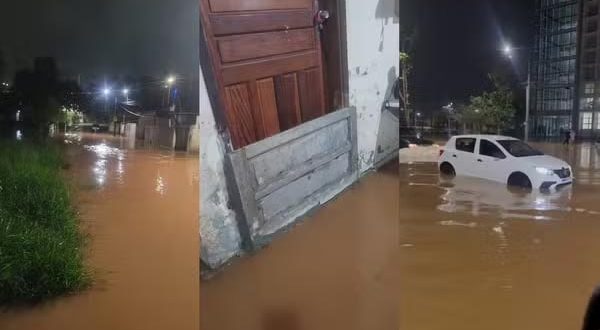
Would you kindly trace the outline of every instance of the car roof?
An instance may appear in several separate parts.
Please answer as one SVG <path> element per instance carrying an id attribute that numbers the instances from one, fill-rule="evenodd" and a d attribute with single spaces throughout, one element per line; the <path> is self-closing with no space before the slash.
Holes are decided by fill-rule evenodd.
<path id="1" fill-rule="evenodd" d="M 501 140 L 519 140 L 513 137 L 498 135 L 497 135 L 475 134 L 473 135 L 461 135 L 453 136 L 454 139 L 467 138 L 483 138 L 496 141 Z"/>

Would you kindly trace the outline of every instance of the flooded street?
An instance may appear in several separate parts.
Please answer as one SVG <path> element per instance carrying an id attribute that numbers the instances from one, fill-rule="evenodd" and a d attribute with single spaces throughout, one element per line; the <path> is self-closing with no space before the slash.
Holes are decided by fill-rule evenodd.
<path id="1" fill-rule="evenodd" d="M 254 255 L 239 259 L 214 278 L 201 284 L 201 330 L 329 330 L 398 329 L 397 307 L 398 294 L 395 290 L 397 278 L 395 271 L 398 261 L 398 173 L 396 165 L 364 178 L 361 182 L 321 209 L 292 231 L 281 236 L 268 247 Z"/>
<path id="2" fill-rule="evenodd" d="M 457 178 L 449 182 L 440 179 L 435 164 L 426 163 L 401 164 L 400 169 L 400 309 L 401 329 L 437 330 L 502 329 L 579 329 L 592 291 L 600 282 L 600 170 L 600 155 L 591 144 L 567 147 L 557 144 L 533 144 L 540 150 L 568 161 L 575 169 L 576 185 L 551 194 L 534 193 L 530 194 L 509 190 L 505 185 L 469 178 Z"/>
<path id="3" fill-rule="evenodd" d="M 84 232 L 89 235 L 88 258 L 95 282 L 90 289 L 74 297 L 60 298 L 41 306 L 0 314 L 0 330 L 107 330 L 131 330 L 198 329 L 198 260 L 199 164 L 197 155 L 176 154 L 171 152 L 136 149 L 125 140 L 106 135 L 66 136 L 70 166 L 66 173 L 75 187 L 75 197 Z"/>

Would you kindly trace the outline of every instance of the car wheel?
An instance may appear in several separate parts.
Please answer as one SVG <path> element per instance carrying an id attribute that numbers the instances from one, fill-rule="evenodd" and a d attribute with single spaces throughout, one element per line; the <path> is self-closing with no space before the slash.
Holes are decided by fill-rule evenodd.
<path id="1" fill-rule="evenodd" d="M 508 186 L 517 187 L 526 189 L 530 189 L 532 188 L 532 184 L 528 176 L 523 173 L 519 172 L 518 172 L 511 174 L 507 182 Z"/>
<path id="2" fill-rule="evenodd" d="M 450 163 L 446 162 L 445 162 L 440 165 L 440 172 L 444 175 L 452 177 L 456 176 L 456 173 L 454 168 Z"/>

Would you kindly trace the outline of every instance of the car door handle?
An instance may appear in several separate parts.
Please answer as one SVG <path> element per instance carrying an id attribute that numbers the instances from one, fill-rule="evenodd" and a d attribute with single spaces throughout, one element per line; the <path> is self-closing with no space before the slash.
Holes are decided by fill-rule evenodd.
<path id="1" fill-rule="evenodd" d="M 483 160 L 481 159 L 477 159 L 478 162 L 483 162 Z"/>
<path id="2" fill-rule="evenodd" d="M 452 155 L 453 158 L 457 158 L 457 155 L 455 154 Z"/>

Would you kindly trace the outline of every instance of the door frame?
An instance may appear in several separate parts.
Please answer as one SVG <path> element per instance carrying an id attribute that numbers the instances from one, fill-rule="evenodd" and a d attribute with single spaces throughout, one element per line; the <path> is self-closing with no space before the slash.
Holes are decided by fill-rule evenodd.
<path id="1" fill-rule="evenodd" d="M 347 46 L 346 9 L 346 0 L 319 0 L 319 8 L 329 10 L 332 15 L 326 24 L 330 29 L 325 29 L 321 36 L 321 45 L 325 91 L 326 114 L 349 107 L 349 86 Z M 212 32 L 210 24 L 204 24 L 210 21 L 208 11 L 209 5 L 208 0 L 200 0 L 199 48 L 200 68 L 203 73 L 208 95 L 218 132 L 224 138 L 227 153 L 233 151 L 230 135 L 225 115 L 225 100 L 224 91 L 220 88 L 223 84 L 217 71 L 221 64 L 211 54 L 217 54 L 215 43 L 211 39 Z"/>

